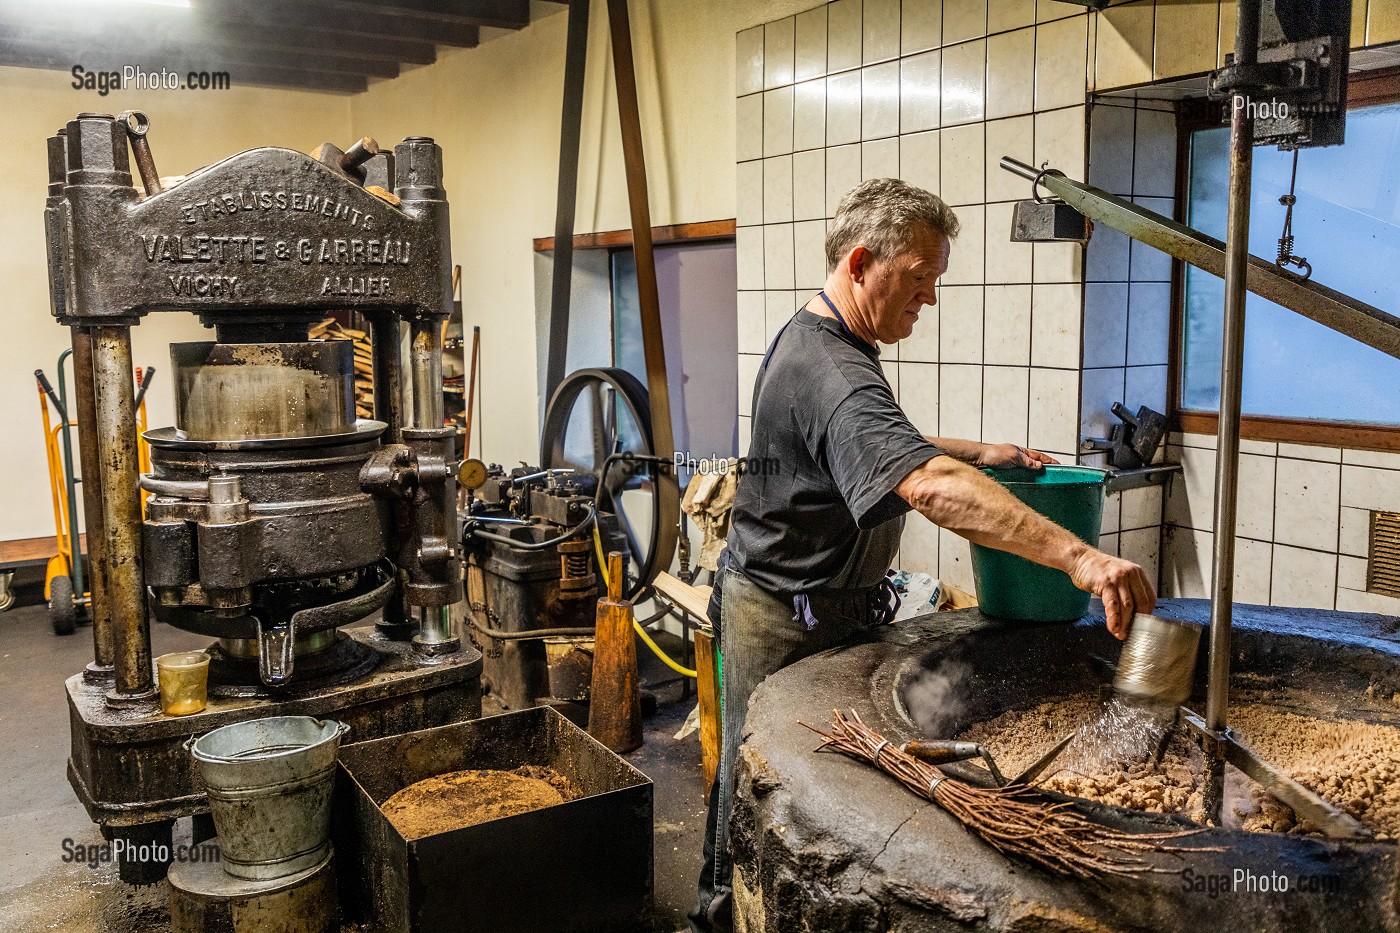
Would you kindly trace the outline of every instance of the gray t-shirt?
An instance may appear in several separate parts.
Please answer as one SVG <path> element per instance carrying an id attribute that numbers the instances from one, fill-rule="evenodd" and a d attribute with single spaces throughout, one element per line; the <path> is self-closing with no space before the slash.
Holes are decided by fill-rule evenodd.
<path id="1" fill-rule="evenodd" d="M 801 309 L 779 335 L 756 381 L 748 469 L 739 482 L 728 545 L 732 564 L 765 590 L 781 595 L 874 585 L 889 567 L 897 547 L 903 516 L 911 506 L 892 491 L 909 472 L 945 451 L 925 440 L 899 407 L 880 367 L 878 350 L 848 333 L 838 321 Z"/>

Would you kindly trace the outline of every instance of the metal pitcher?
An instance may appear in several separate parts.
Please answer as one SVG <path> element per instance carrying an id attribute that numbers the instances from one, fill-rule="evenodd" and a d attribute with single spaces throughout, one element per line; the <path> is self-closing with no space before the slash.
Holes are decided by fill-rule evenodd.
<path id="1" fill-rule="evenodd" d="M 1203 626 L 1139 613 L 1134 616 L 1127 638 L 1123 645 L 1114 682 L 1115 690 L 1120 694 L 1173 706 L 1183 703 L 1191 693 L 1198 647 Z"/>

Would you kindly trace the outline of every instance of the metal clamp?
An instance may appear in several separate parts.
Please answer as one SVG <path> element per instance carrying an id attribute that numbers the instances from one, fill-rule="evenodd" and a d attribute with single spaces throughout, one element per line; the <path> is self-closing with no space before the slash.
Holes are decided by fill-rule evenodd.
<path id="1" fill-rule="evenodd" d="M 1035 202 L 1040 204 L 1059 203 L 1064 203 L 1061 199 L 1053 195 L 1043 198 L 1039 195 L 1039 189 L 1042 179 L 1048 175 L 1054 175 L 1066 178 L 1064 172 L 1050 167 L 1047 159 L 1042 165 L 1032 181 L 1032 197 Z"/>

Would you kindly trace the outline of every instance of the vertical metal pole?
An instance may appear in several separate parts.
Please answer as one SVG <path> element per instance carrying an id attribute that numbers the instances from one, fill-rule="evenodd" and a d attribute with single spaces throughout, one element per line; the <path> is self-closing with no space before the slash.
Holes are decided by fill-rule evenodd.
<path id="1" fill-rule="evenodd" d="M 411 348 L 410 354 L 413 402 L 413 426 L 417 428 L 438 429 L 443 428 L 442 351 L 441 322 L 436 319 L 426 320 L 414 320 L 410 325 Z"/>
<path id="2" fill-rule="evenodd" d="M 65 357 L 73 355 L 71 349 L 59 355 L 56 368 L 56 379 L 59 399 L 63 410 L 60 434 L 62 441 L 63 462 L 65 466 L 65 496 L 67 505 L 68 521 L 69 553 L 72 560 L 71 577 L 75 602 L 81 605 L 86 592 L 82 540 L 78 517 L 76 481 L 78 472 L 73 462 L 72 418 L 67 391 L 64 370 Z M 68 482 L 71 477 L 76 482 Z"/>
<path id="3" fill-rule="evenodd" d="M 444 414 L 442 371 L 442 321 L 434 319 L 415 319 L 410 326 L 411 351 L 410 358 L 413 395 L 413 428 L 442 431 Z M 421 606 L 417 607 L 418 632 L 413 640 L 415 647 L 427 654 L 456 649 L 461 642 L 454 630 L 449 605 Z M 455 510 L 455 485 L 449 480 L 440 518 L 452 528 L 456 520 L 450 517 Z M 450 451 L 452 444 L 450 430 L 446 445 Z M 421 507 L 425 504 L 416 500 L 416 505 Z"/>
<path id="4" fill-rule="evenodd" d="M 92 337 L 87 327 L 71 327 L 74 368 L 74 406 L 78 425 L 81 472 L 90 574 L 89 581 L 91 597 L 89 607 L 94 645 L 94 662 L 90 664 L 85 675 L 91 680 L 110 681 L 113 676 L 113 650 L 112 617 L 106 591 L 106 568 L 103 513 L 102 475 L 99 463 L 96 401 L 94 389 Z"/>
<path id="5" fill-rule="evenodd" d="M 115 688 L 108 696 L 110 703 L 144 700 L 154 695 L 150 638 L 143 568 L 141 508 L 138 481 L 138 461 L 130 331 L 128 326 L 103 325 L 91 328 L 99 470 L 103 495 L 101 507 L 104 558 L 107 564 L 106 587 L 112 622 Z"/>
<path id="6" fill-rule="evenodd" d="M 401 441 L 400 432 L 403 425 L 402 406 L 402 378 L 400 320 L 396 315 L 376 315 L 371 322 L 374 409 L 376 419 L 388 425 L 384 435 L 384 443 L 397 443 Z"/>
<path id="7" fill-rule="evenodd" d="M 568 19 L 554 245 L 550 326 L 544 398 L 549 399 L 565 376 L 572 275 L 573 243 L 578 181 L 578 173 L 590 0 L 569 0 Z"/>
<path id="8" fill-rule="evenodd" d="M 374 410 L 376 419 L 387 424 L 383 437 L 384 444 L 402 443 L 403 411 L 403 389 L 401 319 L 395 314 L 374 315 L 370 323 L 371 328 Z M 380 635 L 393 640 L 408 641 L 415 632 L 404 598 L 403 584 L 407 578 L 400 570 L 398 591 L 385 606 L 376 627 Z M 408 516 L 405 510 L 396 508 L 393 549 L 395 553 L 408 532 L 407 525 Z"/>
<path id="9" fill-rule="evenodd" d="M 417 608 L 418 631 L 414 639 L 414 646 L 430 654 L 434 648 L 441 646 L 455 650 L 461 644 L 453 626 L 449 606 L 429 606 Z"/>
<path id="10" fill-rule="evenodd" d="M 1231 147 L 1219 416 L 1218 420 L 1211 614 L 1209 640 L 1210 651 L 1206 722 L 1212 732 L 1219 733 L 1227 728 L 1236 520 L 1244 339 L 1254 122 L 1245 88 L 1236 88 L 1231 97 Z M 1261 0 L 1240 0 L 1234 62 L 1238 65 L 1252 65 L 1257 59 Z M 1208 816 L 1218 824 L 1223 797 L 1225 744 L 1218 740 L 1206 743 L 1207 773 L 1205 801 Z"/>

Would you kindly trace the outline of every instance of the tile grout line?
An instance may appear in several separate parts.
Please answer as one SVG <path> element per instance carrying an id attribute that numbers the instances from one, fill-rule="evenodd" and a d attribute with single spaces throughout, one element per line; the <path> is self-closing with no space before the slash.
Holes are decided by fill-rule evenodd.
<path id="1" fill-rule="evenodd" d="M 1271 503 L 1271 522 L 1270 537 L 1272 541 L 1272 546 L 1270 552 L 1268 598 L 1272 604 L 1273 598 L 1273 571 L 1274 561 L 1279 543 L 1278 514 L 1279 488 L 1277 448 L 1275 443 L 1275 455 L 1273 459 L 1273 477 Z M 1335 578 L 1334 580 L 1334 607 L 1335 605 Z M 1236 498 L 1238 502 L 1238 488 Z M 1239 456 L 1243 456 L 1242 452 Z"/>
<path id="2" fill-rule="evenodd" d="M 987 372 L 985 366 L 986 319 L 985 312 L 989 257 L 987 248 L 989 229 L 986 206 L 987 188 L 987 128 L 986 117 L 988 106 L 988 92 L 990 64 L 990 48 L 984 44 L 982 127 L 981 131 L 983 146 L 982 168 L 983 196 L 983 226 L 982 237 L 983 269 L 980 291 L 981 305 L 980 312 L 983 350 L 979 364 L 979 398 L 978 439 L 986 444 L 986 392 Z M 984 17 L 986 14 L 986 4 L 984 4 Z M 987 24 L 984 20 L 984 33 Z"/>

